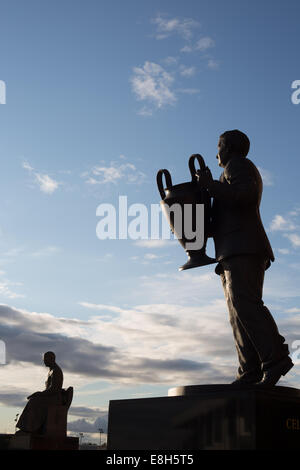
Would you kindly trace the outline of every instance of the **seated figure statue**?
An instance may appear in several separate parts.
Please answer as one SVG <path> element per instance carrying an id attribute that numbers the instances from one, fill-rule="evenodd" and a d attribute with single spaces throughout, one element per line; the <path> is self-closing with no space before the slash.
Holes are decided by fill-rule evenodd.
<path id="1" fill-rule="evenodd" d="M 55 363 L 55 354 L 51 351 L 49 351 L 44 354 L 43 359 L 45 366 L 49 368 L 49 373 L 45 385 L 47 386 L 43 392 L 38 391 L 27 397 L 28 401 L 16 425 L 19 430 L 16 434 L 30 433 L 35 434 L 43 434 L 45 431 L 45 426 L 47 419 L 49 408 L 53 405 L 64 405 L 64 397 L 63 395 L 65 391 L 62 389 L 63 381 L 63 373 L 60 367 Z"/>

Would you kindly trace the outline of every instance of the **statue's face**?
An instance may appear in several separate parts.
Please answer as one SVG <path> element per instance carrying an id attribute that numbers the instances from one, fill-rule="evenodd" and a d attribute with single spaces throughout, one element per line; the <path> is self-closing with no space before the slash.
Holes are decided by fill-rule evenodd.
<path id="1" fill-rule="evenodd" d="M 46 367 L 47 366 L 49 365 L 49 358 L 46 354 L 43 358 L 43 361 Z"/>
<path id="2" fill-rule="evenodd" d="M 51 367 L 49 366 L 53 365 L 54 361 L 53 357 L 51 355 L 45 354 L 43 358 L 44 363 L 46 367 Z"/>
<path id="3" fill-rule="evenodd" d="M 218 159 L 218 163 L 220 167 L 225 167 L 225 166 L 229 160 L 230 156 L 228 147 L 226 147 L 224 139 L 220 138 L 218 144 L 218 153 L 216 158 Z"/>

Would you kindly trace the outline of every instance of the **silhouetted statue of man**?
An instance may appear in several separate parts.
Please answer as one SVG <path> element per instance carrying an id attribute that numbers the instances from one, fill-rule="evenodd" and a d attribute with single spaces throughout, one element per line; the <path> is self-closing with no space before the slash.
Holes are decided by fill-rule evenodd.
<path id="1" fill-rule="evenodd" d="M 264 273 L 274 259 L 273 252 L 262 223 L 259 210 L 263 186 L 260 174 L 253 162 L 246 157 L 250 147 L 250 141 L 245 134 L 237 130 L 224 132 L 219 139 L 217 160 L 224 170 L 218 182 L 213 179 L 209 169 L 198 176 L 199 183 L 208 190 L 213 199 L 212 216 L 212 234 L 215 245 L 217 263 L 216 272 L 221 278 L 233 331 L 239 362 L 239 368 L 234 385 L 241 386 L 255 383 L 260 387 L 274 386 L 282 375 L 286 374 L 293 366 L 285 340 L 279 333 L 274 319 L 262 300 Z"/>
<path id="2" fill-rule="evenodd" d="M 46 383 L 45 384 L 46 387 L 44 391 L 40 392 L 36 392 L 28 397 L 28 401 L 18 421 L 16 426 L 21 431 L 17 431 L 17 433 L 41 433 L 47 416 L 47 409 L 50 404 L 62 404 L 62 396 L 63 374 L 61 368 L 55 363 L 55 353 L 49 351 L 44 354 L 43 360 L 46 367 L 49 367 L 49 371 Z"/>

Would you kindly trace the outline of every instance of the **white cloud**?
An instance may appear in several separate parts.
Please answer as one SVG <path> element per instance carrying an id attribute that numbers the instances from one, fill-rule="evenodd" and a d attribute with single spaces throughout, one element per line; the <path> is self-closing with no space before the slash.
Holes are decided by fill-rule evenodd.
<path id="1" fill-rule="evenodd" d="M 193 51 L 193 47 L 190 45 L 186 45 L 180 49 L 180 52 L 189 53 Z"/>
<path id="2" fill-rule="evenodd" d="M 292 234 L 284 234 L 284 236 L 288 238 L 291 242 L 294 247 L 296 248 L 300 247 L 300 237 L 299 235 L 295 233 L 290 233 Z"/>
<path id="3" fill-rule="evenodd" d="M 149 108 L 145 107 L 141 108 L 137 113 L 138 115 L 145 116 L 152 116 L 153 114 L 153 110 Z"/>
<path id="4" fill-rule="evenodd" d="M 29 163 L 25 161 L 25 162 L 22 163 L 23 168 L 34 175 L 34 181 L 38 186 L 41 191 L 47 194 L 53 194 L 57 189 L 61 183 L 55 180 L 47 174 L 38 172 L 37 173 L 34 169 Z"/>
<path id="5" fill-rule="evenodd" d="M 7 251 L 4 251 L 2 254 L 2 256 L 10 258 L 13 258 L 18 256 L 24 252 L 25 248 L 23 247 L 14 247 L 16 248 L 12 248 Z"/>
<path id="6" fill-rule="evenodd" d="M 31 167 L 29 163 L 25 161 L 25 162 L 22 163 L 23 168 L 29 171 L 33 171 L 34 169 L 35 168 Z"/>
<path id="7" fill-rule="evenodd" d="M 296 209 L 290 211 L 283 215 L 279 214 L 276 214 L 271 222 L 270 226 L 270 230 L 274 232 L 281 232 L 283 237 L 291 242 L 291 244 L 294 249 L 298 249 L 300 246 L 300 235 L 299 231 L 300 227 L 298 219 L 300 212 L 299 208 L 294 208 Z M 289 250 L 285 248 L 282 248 L 278 250 L 281 254 L 288 254 Z"/>
<path id="8" fill-rule="evenodd" d="M 97 304 L 86 302 L 79 302 L 80 305 L 86 308 L 88 308 L 94 310 L 106 310 L 115 313 L 122 313 L 123 311 L 123 309 L 119 307 L 101 304 Z"/>
<path id="9" fill-rule="evenodd" d="M 293 230 L 295 229 L 295 225 L 290 219 L 279 214 L 277 214 L 273 219 L 270 225 L 270 230 L 273 231 L 288 231 Z"/>
<path id="10" fill-rule="evenodd" d="M 150 253 L 148 253 L 144 255 L 144 258 L 150 260 L 159 258 L 160 257 L 156 254 Z"/>
<path id="11" fill-rule="evenodd" d="M 117 385 L 152 383 L 170 384 L 192 380 L 198 380 L 200 372 L 203 382 L 212 380 L 232 374 L 232 362 L 235 354 L 229 324 L 226 328 L 222 307 L 216 302 L 204 307 L 189 307 L 172 304 L 147 304 L 124 308 L 114 306 L 82 302 L 81 305 L 93 311 L 93 316 L 85 322 L 70 318 L 56 317 L 47 313 L 37 313 L 13 308 L 4 305 L 0 306 L 0 335 L 7 344 L 7 365 L 0 369 L 0 395 L 11 389 L 23 393 L 32 391 L 32 386 L 39 388 L 43 371 L 41 364 L 42 354 L 47 350 L 53 350 L 56 354 L 58 364 L 63 368 L 67 383 L 76 387 L 101 379 Z"/>
<path id="12" fill-rule="evenodd" d="M 0 282 L 0 295 L 6 298 L 12 299 L 25 297 L 24 296 L 24 295 L 17 293 L 12 290 L 11 291 L 11 286 L 16 285 L 22 285 L 19 283 L 13 283 L 7 280 L 4 280 Z"/>
<path id="13" fill-rule="evenodd" d="M 217 70 L 219 67 L 219 63 L 215 60 L 211 58 L 208 60 L 207 67 L 212 70 Z"/>
<path id="14" fill-rule="evenodd" d="M 206 52 L 209 49 L 213 48 L 215 45 L 215 41 L 210 37 L 206 36 L 199 39 L 194 45 L 188 44 L 187 44 L 183 47 L 182 47 L 180 51 L 184 53 L 190 53 L 194 51 Z M 213 67 L 218 64 L 211 58 L 207 64 L 213 68 Z"/>
<path id="15" fill-rule="evenodd" d="M 51 255 L 56 254 L 60 252 L 60 248 L 56 246 L 47 246 L 31 253 L 31 256 L 38 257 L 48 256 Z"/>
<path id="16" fill-rule="evenodd" d="M 209 37 L 202 37 L 202 38 L 198 40 L 195 46 L 195 50 L 198 50 L 202 52 L 213 47 L 214 47 L 215 43 L 213 39 Z"/>
<path id="17" fill-rule="evenodd" d="M 214 59 L 214 58 L 207 54 L 205 54 L 206 52 L 207 51 L 215 46 L 215 42 L 211 37 L 207 36 L 201 38 L 194 44 L 189 43 L 180 49 L 180 52 L 185 53 L 199 52 L 203 54 L 203 59 L 207 59 L 207 68 L 211 70 L 215 70 L 219 69 L 219 62 Z"/>
<path id="18" fill-rule="evenodd" d="M 173 56 L 169 56 L 163 60 L 163 63 L 168 66 L 176 65 L 178 62 L 178 58 Z"/>
<path id="19" fill-rule="evenodd" d="M 113 161 L 109 166 L 99 165 L 94 166 L 89 172 L 86 172 L 82 175 L 85 179 L 86 183 L 90 185 L 107 184 L 111 183 L 116 184 L 123 180 L 128 184 L 133 183 L 140 183 L 145 179 L 145 174 L 137 169 L 135 165 L 131 163 L 121 163 Z M 122 160 L 124 160 L 125 156 L 122 156 Z"/>
<path id="20" fill-rule="evenodd" d="M 49 176 L 50 175 L 37 173 L 35 175 L 37 184 L 40 188 L 41 191 L 47 194 L 51 194 L 58 188 L 59 184 L 59 183 Z"/>
<path id="21" fill-rule="evenodd" d="M 94 385 L 101 380 L 122 387 L 148 383 L 170 386 L 176 384 L 230 382 L 233 378 L 238 365 L 227 310 L 219 277 L 215 275 L 211 267 L 179 273 L 163 271 L 156 275 L 143 276 L 134 288 L 139 293 L 143 303 L 131 306 L 125 305 L 93 303 L 86 300 L 79 304 L 91 314 L 84 320 L 67 317 L 57 317 L 48 313 L 29 312 L 4 305 L 0 306 L 0 337 L 6 341 L 9 363 L 0 370 L 0 401 L 12 406 L 13 402 L 40 388 L 41 384 L 45 379 L 45 370 L 41 365 L 41 354 L 46 350 L 53 350 L 57 353 L 58 363 L 64 368 L 65 384 L 75 386 L 75 395 L 79 387 L 85 387 L 81 399 L 90 394 L 88 385 L 93 385 L 92 394 L 95 390 Z M 290 345 L 300 327 L 297 307 L 292 303 L 283 321 L 277 323 Z M 286 289 L 290 282 L 281 275 L 272 287 L 279 295 L 299 295 Z M 74 410 L 75 415 L 94 420 L 98 416 L 85 415 L 83 410 Z M 294 386 L 300 384 L 293 371 L 287 379 Z M 144 303 L 147 297 L 152 300 L 148 303 Z"/>
<path id="22" fill-rule="evenodd" d="M 286 255 L 290 253 L 289 249 L 283 248 L 279 248 L 278 251 L 280 254 Z"/>
<path id="23" fill-rule="evenodd" d="M 190 66 L 190 67 L 184 65 L 180 65 L 179 71 L 180 69 L 180 74 L 185 77 L 193 77 L 191 76 L 195 75 L 196 69 L 194 66 Z"/>
<path id="24" fill-rule="evenodd" d="M 150 102 L 158 108 L 162 108 L 168 105 L 173 105 L 176 101 L 176 97 L 171 88 L 174 80 L 172 76 L 161 66 L 153 62 L 146 61 L 143 67 L 135 67 L 133 70 L 134 74 L 131 78 L 132 89 L 138 100 Z"/>
<path id="25" fill-rule="evenodd" d="M 151 22 L 156 25 L 156 39 L 160 40 L 168 38 L 170 35 L 175 34 L 179 35 L 187 40 L 191 38 L 193 34 L 193 30 L 199 27 L 199 22 L 196 21 L 190 18 L 185 18 L 181 19 L 177 18 L 167 18 L 167 16 L 159 14 L 156 18 L 152 19 Z"/>

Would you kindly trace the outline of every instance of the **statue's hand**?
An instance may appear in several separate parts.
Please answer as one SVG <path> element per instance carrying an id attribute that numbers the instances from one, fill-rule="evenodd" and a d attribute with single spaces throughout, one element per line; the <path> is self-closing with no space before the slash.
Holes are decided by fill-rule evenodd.
<path id="1" fill-rule="evenodd" d="M 206 166 L 205 170 L 197 170 L 196 175 L 197 177 L 197 181 L 202 188 L 208 188 L 213 179 L 210 169 L 207 167 Z"/>

